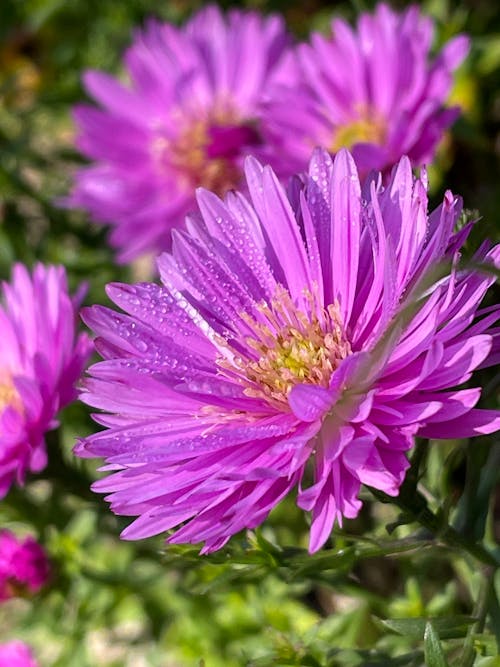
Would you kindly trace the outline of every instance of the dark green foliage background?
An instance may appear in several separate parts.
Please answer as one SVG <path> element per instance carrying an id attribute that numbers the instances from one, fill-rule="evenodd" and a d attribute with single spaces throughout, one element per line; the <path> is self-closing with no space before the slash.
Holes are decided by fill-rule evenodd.
<path id="1" fill-rule="evenodd" d="M 50 467 L 21 490 L 15 489 L 0 504 L 0 524 L 17 531 L 35 533 L 46 546 L 54 563 L 51 584 L 35 600 L 14 600 L 0 606 L 0 641 L 19 636 L 33 645 L 42 666 L 69 667 L 121 666 L 140 667 L 275 665 L 344 666 L 456 666 L 499 667 L 500 611 L 496 592 L 500 587 L 496 559 L 500 559 L 500 496 L 498 489 L 500 446 L 495 438 L 467 442 L 421 443 L 415 451 L 412 470 L 396 505 L 364 491 L 365 505 L 360 517 L 336 531 L 327 548 L 313 557 L 307 556 L 307 521 L 290 498 L 278 507 L 260 532 L 238 535 L 222 553 L 200 558 L 195 548 L 164 547 L 161 537 L 133 544 L 118 541 L 118 535 L 125 522 L 111 515 L 103 501 L 88 490 L 95 468 L 74 460 L 70 451 L 77 437 L 95 428 L 83 407 L 75 404 L 65 411 L 60 432 L 49 437 Z M 88 303 L 105 302 L 103 286 L 111 280 L 133 281 L 138 267 L 117 267 L 106 244 L 106 230 L 90 224 L 84 214 L 55 207 L 54 201 L 68 192 L 71 173 L 81 161 L 72 147 L 71 105 L 84 98 L 79 75 L 87 66 L 119 73 L 121 56 L 134 28 L 151 15 L 181 23 L 201 2 L 145 0 L 2 0 L 0 10 L 0 277 L 7 278 L 13 261 L 63 263 L 74 287 L 83 279 L 89 282 Z M 457 32 L 466 31 L 473 38 L 471 55 L 459 74 L 453 97 L 466 111 L 447 138 L 431 171 L 432 201 L 438 203 L 446 187 L 463 195 L 471 215 L 482 215 L 467 249 L 471 252 L 486 235 L 499 241 L 500 199 L 498 162 L 500 105 L 500 17 L 494 2 L 430 0 L 421 6 L 437 19 L 437 46 Z M 282 11 L 297 38 L 305 38 L 310 29 L 326 30 L 333 11 L 352 21 L 361 10 L 373 8 L 374 2 L 273 1 L 238 3 L 266 11 Z M 482 374 L 486 405 L 496 406 L 498 379 L 491 372 Z"/>

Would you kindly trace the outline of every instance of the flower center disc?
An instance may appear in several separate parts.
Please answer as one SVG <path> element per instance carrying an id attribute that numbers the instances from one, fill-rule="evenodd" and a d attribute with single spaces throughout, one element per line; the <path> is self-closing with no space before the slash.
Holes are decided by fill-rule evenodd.
<path id="1" fill-rule="evenodd" d="M 382 145 L 385 141 L 386 135 L 386 126 L 384 120 L 376 114 L 367 110 L 358 112 L 357 118 L 348 123 L 337 127 L 330 149 L 333 154 L 341 148 L 352 148 L 355 144 L 362 143 L 369 143 L 378 145 Z"/>
<path id="2" fill-rule="evenodd" d="M 245 385 L 244 393 L 248 396 L 262 398 L 280 410 L 288 410 L 288 395 L 293 386 L 304 383 L 328 387 L 333 373 L 344 358 L 350 354 L 351 348 L 345 337 L 338 305 L 330 305 L 322 310 L 317 307 L 314 297 L 310 294 L 306 295 L 311 305 L 309 315 L 296 307 L 287 291 L 281 288 L 270 304 L 265 303 L 257 304 L 257 318 L 244 313 L 241 317 L 253 334 L 244 339 L 248 351 L 245 355 L 237 354 L 230 360 L 226 359 L 218 361 L 220 366 L 237 374 L 240 382 Z"/>
<path id="3" fill-rule="evenodd" d="M 181 131 L 175 140 L 169 141 L 164 138 L 158 138 L 153 145 L 153 150 L 162 165 L 168 165 L 183 176 L 187 188 L 192 189 L 200 186 L 221 195 L 239 185 L 241 178 L 241 170 L 239 162 L 244 148 L 260 145 L 261 141 L 256 128 L 250 123 L 240 121 L 228 113 L 216 115 L 213 119 L 194 120 Z"/>

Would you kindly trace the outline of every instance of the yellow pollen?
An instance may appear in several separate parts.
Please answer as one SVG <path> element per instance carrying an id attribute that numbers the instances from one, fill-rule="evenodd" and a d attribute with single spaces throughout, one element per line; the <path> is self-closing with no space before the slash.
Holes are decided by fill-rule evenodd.
<path id="1" fill-rule="evenodd" d="M 270 304 L 262 303 L 257 305 L 257 319 L 243 312 L 242 318 L 252 334 L 244 339 L 249 353 L 244 356 L 237 352 L 232 359 L 219 359 L 219 364 L 227 376 L 237 380 L 245 386 L 244 393 L 248 396 L 264 399 L 279 410 L 288 410 L 288 395 L 293 386 L 302 383 L 318 385 L 327 388 L 333 373 L 344 358 L 350 354 L 351 348 L 344 334 L 338 304 L 332 304 L 325 308 L 317 308 L 317 298 L 308 292 L 304 294 L 310 305 L 307 314 L 296 307 L 287 291 L 281 287 Z"/>
<path id="2" fill-rule="evenodd" d="M 0 412 L 4 410 L 9 405 L 13 407 L 18 411 L 22 411 L 22 404 L 18 393 L 9 374 L 4 372 L 0 372 Z"/>
<path id="3" fill-rule="evenodd" d="M 356 144 L 361 143 L 368 143 L 380 145 L 384 143 L 386 136 L 386 125 L 383 119 L 375 113 L 365 110 L 360 109 L 354 119 L 347 124 L 338 126 L 335 132 L 333 140 L 329 150 L 334 153 L 343 147 L 350 148 Z"/>
<path id="4" fill-rule="evenodd" d="M 152 147 L 153 155 L 161 168 L 174 169 L 176 173 L 183 176 L 186 188 L 190 190 L 197 187 L 202 187 L 214 192 L 220 196 L 237 187 L 241 179 L 241 172 L 233 158 L 222 156 L 211 157 L 207 152 L 211 141 L 209 133 L 211 126 L 216 125 L 220 127 L 240 125 L 242 121 L 229 111 L 219 111 L 206 118 L 186 121 L 185 119 L 178 121 L 183 123 L 184 127 L 175 139 L 170 141 L 164 137 L 159 137 L 154 140 Z"/>

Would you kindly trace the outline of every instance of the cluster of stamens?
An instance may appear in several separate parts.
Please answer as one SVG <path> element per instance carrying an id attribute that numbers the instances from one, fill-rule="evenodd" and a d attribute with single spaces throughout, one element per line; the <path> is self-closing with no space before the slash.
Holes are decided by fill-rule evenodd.
<path id="1" fill-rule="evenodd" d="M 256 318 L 244 312 L 241 317 L 252 334 L 244 339 L 249 354 L 236 354 L 230 359 L 226 358 L 219 360 L 219 364 L 226 372 L 245 386 L 244 393 L 248 396 L 265 399 L 269 403 L 280 409 L 288 409 L 288 395 L 293 386 L 303 383 L 328 387 L 333 373 L 341 362 L 352 351 L 344 333 L 338 304 L 332 304 L 323 309 L 318 307 L 317 298 L 308 292 L 304 295 L 309 302 L 308 314 L 297 308 L 286 290 L 281 287 L 270 304 L 263 302 L 256 306 Z"/>
<path id="2" fill-rule="evenodd" d="M 204 118 L 185 120 L 179 120 L 184 126 L 174 140 L 169 140 L 164 137 L 158 137 L 153 144 L 153 153 L 160 167 L 171 168 L 175 170 L 176 175 L 184 179 L 186 188 L 190 190 L 197 187 L 203 187 L 221 196 L 229 190 L 237 187 L 241 179 L 241 170 L 233 154 L 225 154 L 223 149 L 218 154 L 217 145 L 211 135 L 213 128 L 221 129 L 228 128 L 242 128 L 242 134 L 247 134 L 252 140 L 254 131 L 229 111 L 220 111 Z"/>

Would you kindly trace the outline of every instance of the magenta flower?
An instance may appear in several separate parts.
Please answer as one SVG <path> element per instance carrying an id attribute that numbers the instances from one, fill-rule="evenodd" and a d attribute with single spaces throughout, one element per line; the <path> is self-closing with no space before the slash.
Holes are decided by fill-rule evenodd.
<path id="1" fill-rule="evenodd" d="M 30 648 L 25 643 L 18 640 L 13 640 L 0 645 L 0 667 L 38 667 L 38 664 L 34 658 Z"/>
<path id="2" fill-rule="evenodd" d="M 288 40 L 282 20 L 277 16 L 263 17 L 255 12 L 230 11 L 226 19 L 217 7 L 211 6 L 199 12 L 182 28 L 152 21 L 139 33 L 124 58 L 131 84 L 126 87 L 105 74 L 89 70 L 83 78 L 87 91 L 103 108 L 80 104 L 74 111 L 78 128 L 77 147 L 95 163 L 77 172 L 75 188 L 66 204 L 86 209 L 96 221 L 112 224 L 111 244 L 120 251 L 119 259 L 124 262 L 146 251 L 170 249 L 171 231 L 195 205 L 194 188 L 199 185 L 221 193 L 240 184 L 242 173 L 242 155 L 259 152 L 266 131 L 260 120 L 261 109 L 270 86 L 285 70 L 281 67 Z"/>
<path id="3" fill-rule="evenodd" d="M 417 6 L 411 6 L 399 15 L 384 4 L 378 4 L 373 14 L 361 13 L 356 32 L 342 19 L 333 19 L 332 34 L 326 37 L 314 32 L 308 44 L 299 45 L 296 54 L 300 73 L 294 83 L 289 83 L 273 93 L 267 119 L 280 162 L 274 164 L 283 172 L 292 173 L 303 169 L 314 146 L 322 146 L 334 154 L 342 147 L 350 148 L 361 173 L 366 174 L 370 169 L 385 170 L 398 162 L 402 155 L 409 156 L 414 166 L 432 162 L 437 145 L 459 113 L 459 107 L 448 108 L 444 106 L 451 89 L 453 73 L 468 53 L 469 41 L 465 36 L 458 36 L 448 42 L 434 60 L 429 55 L 433 37 L 433 21 L 421 15 Z"/>
<path id="4" fill-rule="evenodd" d="M 33 594 L 39 591 L 48 580 L 50 572 L 49 560 L 43 548 L 34 538 L 28 537 L 23 541 L 19 541 L 15 535 L 7 530 L 1 530 L 0 535 L 0 601 L 5 600 L 25 592 Z"/>
<path id="5" fill-rule="evenodd" d="M 74 384 L 81 374 L 90 352 L 90 341 L 85 333 L 75 338 L 76 311 L 81 301 L 81 293 L 72 299 L 69 295 L 64 267 L 36 265 L 31 277 L 24 265 L 16 264 L 13 270 L 12 282 L 3 284 L 4 305 L 0 310 L 0 498 L 5 495 L 14 481 L 22 485 L 27 470 L 37 472 L 45 468 L 47 457 L 43 434 L 57 426 L 56 414 L 76 397 Z"/>
<path id="6" fill-rule="evenodd" d="M 340 150 L 333 164 L 328 154 L 318 150 L 313 156 L 307 177 L 294 181 L 288 197 L 273 171 L 249 157 L 246 172 L 252 205 L 240 193 L 228 192 L 224 202 L 208 191 L 197 192 L 201 216 L 190 218 L 187 231 L 174 231 L 172 254 L 163 254 L 158 262 L 163 284 L 108 285 L 107 294 L 127 315 L 97 305 L 84 311 L 84 318 L 97 334 L 96 347 L 105 360 L 91 367 L 82 401 L 108 412 L 96 418 L 107 429 L 79 442 L 77 455 L 104 457 L 109 475 L 95 484 L 95 491 L 107 492 L 114 513 L 139 517 L 123 532 L 123 537 L 136 540 L 181 526 L 167 541 L 205 543 L 204 552 L 220 549 L 235 532 L 259 525 L 285 495 L 298 486 L 298 506 L 312 513 L 310 551 L 321 548 L 335 523 L 356 516 L 362 504 L 358 497 L 362 483 L 396 496 L 409 464 L 406 455 L 417 435 L 434 438 L 462 438 L 499 429 L 500 411 L 473 409 L 480 396 L 480 388 L 456 388 L 469 379 L 474 368 L 487 365 L 495 338 L 489 330 L 500 308 L 477 309 L 493 277 L 482 272 L 459 269 L 455 262 L 471 225 L 454 235 L 453 229 L 461 210 L 461 202 L 448 191 L 441 206 L 428 216 L 425 175 L 414 180 L 409 159 L 402 158 L 386 190 L 373 178 L 361 188 L 354 162 L 348 151 Z M 425 277 L 445 260 L 454 267 L 414 304 Z M 475 260 L 500 266 L 500 247 L 482 245 Z M 312 463 L 314 479 L 308 486 L 307 464 Z"/>

